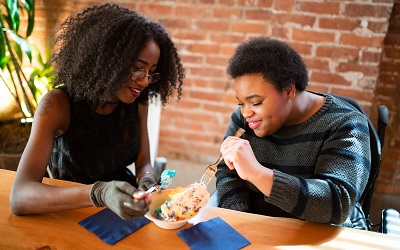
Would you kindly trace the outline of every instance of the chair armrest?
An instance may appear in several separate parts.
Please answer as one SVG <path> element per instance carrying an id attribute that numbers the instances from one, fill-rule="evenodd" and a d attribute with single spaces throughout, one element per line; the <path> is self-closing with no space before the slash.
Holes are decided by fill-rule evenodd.
<path id="1" fill-rule="evenodd" d="M 217 207 L 219 206 L 218 195 L 218 190 L 216 190 L 211 194 L 210 199 L 206 206 Z"/>
<path id="2" fill-rule="evenodd" d="M 382 218 L 381 225 L 379 231 L 381 233 L 393 235 L 400 236 L 400 213 L 396 210 L 392 208 L 387 208 L 382 211 Z"/>

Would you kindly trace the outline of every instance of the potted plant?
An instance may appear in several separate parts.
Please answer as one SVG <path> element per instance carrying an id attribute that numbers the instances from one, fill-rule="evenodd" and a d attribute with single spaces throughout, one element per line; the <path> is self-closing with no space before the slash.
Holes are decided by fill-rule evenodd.
<path id="1" fill-rule="evenodd" d="M 49 62 L 49 49 L 47 49 L 44 59 L 41 55 L 37 47 L 29 42 L 28 38 L 31 36 L 34 28 L 35 0 L 1 0 L 0 13 L 0 90 L 0 99 L 6 100 L 10 96 L 8 103 L 0 105 L 3 109 L 8 105 L 18 107 L 10 112 L 0 112 L 0 153 L 12 154 L 17 153 L 17 157 L 11 165 L 15 165 L 15 161 L 19 161 L 18 154 L 20 155 L 29 134 L 30 124 L 40 98 L 49 90 L 49 82 L 52 76 L 52 68 Z M 6 165 L 11 163 L 3 159 L 0 155 L 0 169 Z M 26 31 L 22 32 L 20 28 L 21 18 L 26 27 Z M 19 136 L 24 138 L 15 138 Z M 13 152 L 15 149 L 19 152 Z"/>

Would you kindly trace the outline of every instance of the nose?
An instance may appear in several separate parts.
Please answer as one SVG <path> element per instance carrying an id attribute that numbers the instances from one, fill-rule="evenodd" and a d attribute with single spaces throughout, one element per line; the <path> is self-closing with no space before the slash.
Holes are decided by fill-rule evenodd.
<path id="1" fill-rule="evenodd" d="M 254 113 L 251 108 L 250 105 L 243 104 L 241 107 L 241 114 L 242 114 L 244 118 L 250 118 Z"/>
<path id="2" fill-rule="evenodd" d="M 144 88 L 146 88 L 149 84 L 149 77 L 150 76 L 146 75 L 144 77 L 139 80 L 134 81 L 140 86 Z"/>

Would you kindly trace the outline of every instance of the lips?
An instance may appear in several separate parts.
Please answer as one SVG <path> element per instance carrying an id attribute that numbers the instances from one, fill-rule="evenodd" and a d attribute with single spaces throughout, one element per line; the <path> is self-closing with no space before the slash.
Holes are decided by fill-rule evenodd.
<path id="1" fill-rule="evenodd" d="M 136 98 L 140 96 L 141 90 L 137 88 L 133 88 L 129 87 L 129 90 L 132 96 L 134 96 Z"/>
<path id="2" fill-rule="evenodd" d="M 255 129 L 259 127 L 261 125 L 262 121 L 260 120 L 256 121 L 247 121 L 249 128 L 254 130 Z"/>

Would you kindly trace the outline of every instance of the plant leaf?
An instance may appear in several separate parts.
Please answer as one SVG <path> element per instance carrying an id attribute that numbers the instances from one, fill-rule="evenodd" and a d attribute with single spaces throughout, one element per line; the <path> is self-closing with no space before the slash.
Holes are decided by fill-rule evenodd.
<path id="1" fill-rule="evenodd" d="M 19 28 L 20 20 L 20 15 L 18 7 L 18 0 L 6 0 L 6 4 L 5 5 L 8 13 L 11 20 L 11 23 L 9 23 L 11 29 L 17 32 Z"/>
<path id="2" fill-rule="evenodd" d="M 6 54 L 6 44 L 4 32 L 1 29 L 0 34 L 0 66 L 1 70 L 4 70 L 6 63 L 7 59 Z"/>
<path id="3" fill-rule="evenodd" d="M 26 37 L 29 37 L 32 33 L 34 26 L 34 17 L 35 13 L 34 2 L 36 1 L 32 0 L 21 0 L 21 1 L 25 7 L 26 11 L 27 9 L 28 17 L 28 25 L 27 30 Z"/>
<path id="4" fill-rule="evenodd" d="M 28 42 L 23 38 L 19 36 L 12 31 L 8 31 L 9 34 L 12 39 L 20 46 L 21 50 L 25 52 L 25 53 L 28 57 L 31 63 L 32 61 L 32 54 L 30 46 Z"/>

